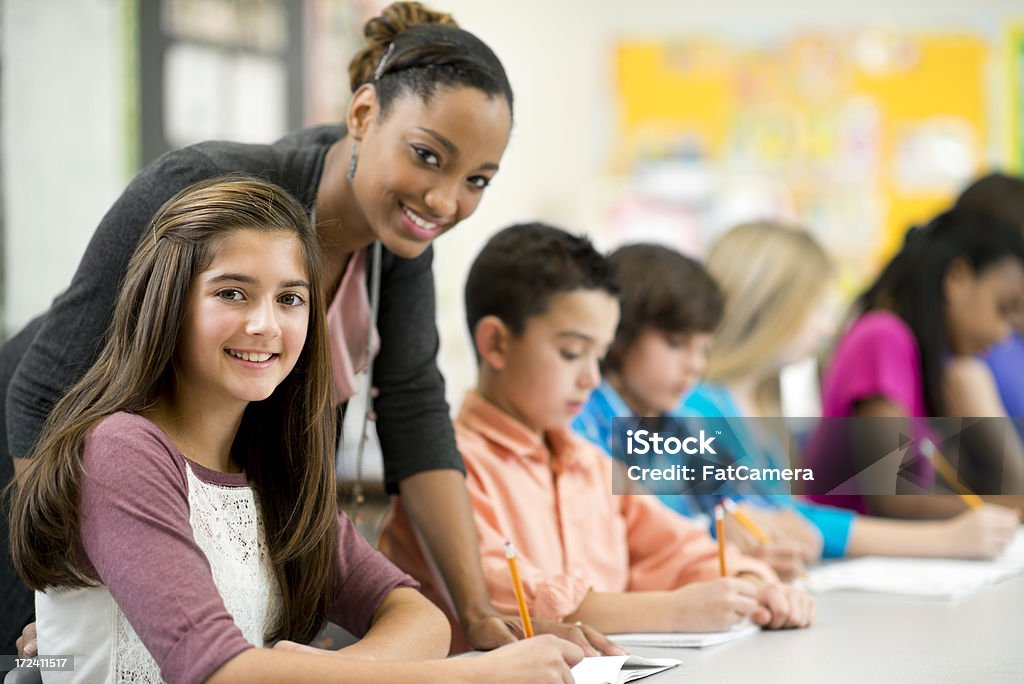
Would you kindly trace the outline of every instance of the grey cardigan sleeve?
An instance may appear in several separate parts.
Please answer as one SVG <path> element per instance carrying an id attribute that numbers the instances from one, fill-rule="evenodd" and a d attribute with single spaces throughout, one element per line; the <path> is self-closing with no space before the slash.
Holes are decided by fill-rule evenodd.
<path id="1" fill-rule="evenodd" d="M 6 400 L 7 429 L 11 456 L 28 456 L 52 407 L 68 388 L 80 378 L 95 360 L 103 346 L 121 282 L 140 238 L 159 207 L 175 193 L 194 182 L 216 174 L 204 156 L 187 149 L 166 155 L 138 175 L 129 185 L 103 218 L 89 244 L 69 287 L 55 299 L 31 345 L 27 349 L 12 378 Z"/>
<path id="2" fill-rule="evenodd" d="M 390 493 L 397 493 L 399 481 L 419 472 L 438 469 L 454 469 L 464 472 L 464 466 L 456 445 L 444 389 L 444 380 L 436 364 L 439 342 L 435 319 L 436 312 L 431 248 L 418 258 L 410 260 L 398 258 L 385 250 L 383 254 L 380 305 L 378 316 L 380 350 L 374 364 L 374 385 L 380 390 L 375 405 L 378 432 L 384 461 L 386 486 Z"/>

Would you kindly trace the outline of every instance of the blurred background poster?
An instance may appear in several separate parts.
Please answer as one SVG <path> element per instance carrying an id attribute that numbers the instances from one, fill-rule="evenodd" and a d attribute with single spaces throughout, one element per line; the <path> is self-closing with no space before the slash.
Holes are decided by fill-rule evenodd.
<path id="1" fill-rule="evenodd" d="M 692 37 L 667 40 L 624 40 L 617 45 L 617 101 L 616 144 L 612 166 L 626 181 L 614 229 L 622 241 L 666 221 L 666 207 L 672 207 L 678 229 L 671 240 L 681 249 L 696 253 L 717 233 L 741 221 L 769 216 L 805 224 L 861 278 L 900 243 L 906 227 L 938 210 L 979 170 L 988 141 L 989 106 L 985 78 L 992 54 L 986 39 L 963 33 L 929 33 L 866 28 L 857 30 L 800 32 L 761 42 Z"/>
<path id="2" fill-rule="evenodd" d="M 1007 158 L 1008 168 L 1018 174 L 1024 173 L 1024 22 L 1015 22 L 1008 25 L 1005 52 L 1006 56 L 1007 92 L 1009 114 L 1007 127 L 1008 149 Z"/>

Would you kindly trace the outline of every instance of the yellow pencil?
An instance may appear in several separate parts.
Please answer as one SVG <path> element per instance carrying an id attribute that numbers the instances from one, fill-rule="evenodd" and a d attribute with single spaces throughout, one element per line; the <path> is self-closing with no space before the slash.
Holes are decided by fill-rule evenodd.
<path id="1" fill-rule="evenodd" d="M 725 554 L 724 512 L 721 505 L 716 505 L 714 510 L 715 518 L 716 533 L 718 545 L 718 552 L 721 577 L 727 577 L 727 572 Z"/>
<path id="2" fill-rule="evenodd" d="M 728 497 L 722 498 L 722 504 L 726 512 L 733 517 L 759 541 L 762 545 L 769 543 L 769 538 L 752 519 L 748 516 Z"/>
<path id="3" fill-rule="evenodd" d="M 920 442 L 920 449 L 922 454 L 931 461 L 938 474 L 957 491 L 962 500 L 972 509 L 979 509 L 983 504 L 982 499 L 968 488 L 959 482 L 955 471 L 930 439 L 924 438 Z"/>
<path id="4" fill-rule="evenodd" d="M 504 543 L 506 557 L 512 578 L 514 593 L 516 598 L 525 636 L 529 638 L 534 636 L 532 625 L 526 603 L 524 590 L 522 584 L 518 571 L 515 553 L 514 549 L 510 540 L 506 539 Z"/>
<path id="5" fill-rule="evenodd" d="M 766 544 L 770 541 L 769 538 L 753 520 L 742 511 L 736 503 L 727 497 L 723 497 L 722 501 L 722 505 L 727 513 L 734 517 L 743 527 L 753 534 L 762 545 Z M 810 581 L 806 571 L 800 569 L 799 577 L 805 581 Z"/>

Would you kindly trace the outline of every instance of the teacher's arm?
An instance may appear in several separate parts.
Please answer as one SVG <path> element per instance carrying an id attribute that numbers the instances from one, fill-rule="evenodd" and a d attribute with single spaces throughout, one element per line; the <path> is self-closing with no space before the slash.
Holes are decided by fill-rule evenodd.
<path id="1" fill-rule="evenodd" d="M 515 640 L 490 603 L 481 571 L 476 533 L 464 480 L 464 465 L 457 449 L 444 392 L 444 382 L 436 363 L 439 341 L 435 320 L 436 309 L 431 248 L 422 255 L 412 260 L 401 259 L 384 250 L 378 323 L 381 346 L 374 364 L 374 383 L 379 393 L 375 401 L 378 433 L 384 458 L 386 484 L 390 493 L 399 493 L 410 518 L 421 534 L 447 585 L 460 620 L 475 648 L 491 648 Z"/>

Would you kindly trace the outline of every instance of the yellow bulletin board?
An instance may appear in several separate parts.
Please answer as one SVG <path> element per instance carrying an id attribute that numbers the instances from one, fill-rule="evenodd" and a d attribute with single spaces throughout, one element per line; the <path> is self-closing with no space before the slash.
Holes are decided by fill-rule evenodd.
<path id="1" fill-rule="evenodd" d="M 1008 129 L 1007 138 L 1009 150 L 1009 169 L 1019 174 L 1024 173 L 1024 22 L 1010 25 L 1007 31 L 1007 63 L 1005 71 L 1008 77 L 1006 90 L 1009 101 Z"/>
<path id="2" fill-rule="evenodd" d="M 616 80 L 619 106 L 614 171 L 627 175 L 650 160 L 681 155 L 713 169 L 716 176 L 764 177 L 784 186 L 797 216 L 833 245 L 861 248 L 863 258 L 876 265 L 898 247 L 906 228 L 938 212 L 980 167 L 988 150 L 990 43 L 982 36 L 952 33 L 932 35 L 873 29 L 858 31 L 800 33 L 775 41 L 758 43 L 704 39 L 622 41 L 617 45 Z"/>

